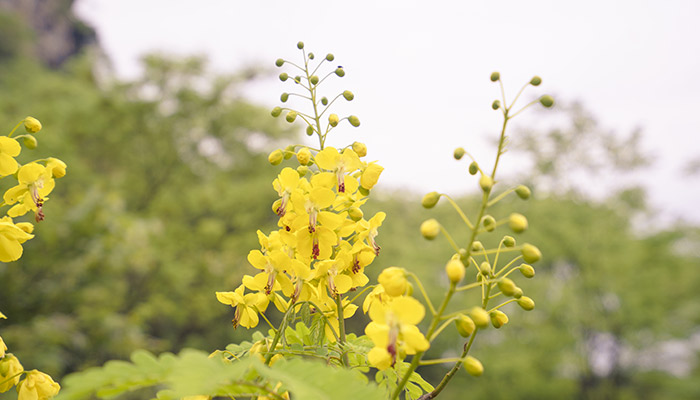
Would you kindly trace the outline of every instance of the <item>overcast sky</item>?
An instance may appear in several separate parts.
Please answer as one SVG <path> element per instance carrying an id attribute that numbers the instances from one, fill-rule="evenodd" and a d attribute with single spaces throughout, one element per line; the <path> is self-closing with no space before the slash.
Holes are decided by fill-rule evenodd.
<path id="1" fill-rule="evenodd" d="M 476 187 L 476 181 L 466 178 L 466 164 L 451 160 L 452 149 L 461 145 L 486 163 L 492 163 L 493 153 L 487 136 L 496 134 L 500 124 L 498 114 L 490 110 L 491 101 L 500 95 L 488 78 L 492 71 L 499 70 L 510 97 L 535 74 L 543 77 L 543 84 L 524 97 L 550 93 L 560 102 L 582 101 L 604 128 L 625 135 L 639 126 L 644 132 L 643 148 L 655 161 L 654 168 L 643 176 L 654 206 L 666 215 L 700 222 L 700 178 L 682 175 L 684 166 L 690 159 L 700 157 L 700 23 L 700 2 L 692 1 L 589 0 L 585 2 L 549 1 L 433 1 L 326 1 L 121 0 L 79 0 L 76 11 L 95 26 L 100 42 L 122 78 L 138 77 L 140 56 L 153 50 L 183 55 L 206 54 L 217 71 L 228 72 L 254 65 L 270 67 L 278 57 L 299 60 L 296 42 L 302 39 L 309 50 L 320 56 L 332 51 L 347 73 L 337 88 L 353 90 L 356 100 L 343 106 L 341 111 L 358 115 L 362 122 L 361 128 L 340 130 L 329 144 L 343 146 L 356 139 L 369 145 L 368 159 L 377 159 L 386 169 L 380 182 L 385 186 L 409 188 L 418 192 L 437 190 L 456 194 Z M 249 92 L 254 101 L 271 107 L 278 104 L 279 93 L 290 88 L 272 77 L 257 83 Z M 525 127 L 531 121 L 526 118 L 513 123 Z M 504 169 L 518 168 L 513 162 L 504 164 Z"/>

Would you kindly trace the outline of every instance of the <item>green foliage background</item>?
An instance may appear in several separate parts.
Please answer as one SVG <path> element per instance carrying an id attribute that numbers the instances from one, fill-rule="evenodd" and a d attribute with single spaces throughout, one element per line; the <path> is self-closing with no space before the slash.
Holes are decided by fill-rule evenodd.
<path id="1" fill-rule="evenodd" d="M 0 42 L 0 121 L 7 130 L 27 114 L 37 117 L 45 124 L 32 158 L 53 154 L 68 163 L 68 175 L 60 181 L 45 208 L 47 219 L 36 227 L 37 237 L 26 244 L 24 257 L 14 264 L 0 264 L 0 308 L 10 319 L 0 322 L 3 337 L 27 368 L 37 368 L 57 377 L 114 359 L 125 359 L 137 348 L 157 353 L 190 347 L 210 351 L 249 338 L 250 332 L 230 328 L 231 310 L 215 301 L 214 291 L 235 289 L 242 274 L 252 271 L 245 259 L 249 250 L 257 247 L 256 230 L 274 225 L 272 180 L 278 169 L 266 164 L 267 150 L 298 140 L 295 132 L 240 95 L 240 86 L 251 76 L 209 77 L 203 60 L 148 57 L 144 77 L 137 82 L 116 82 L 97 73 L 95 58 L 85 55 L 74 58 L 58 70 L 50 70 L 26 55 L 15 39 Z M 515 210 L 528 216 L 531 229 L 516 239 L 537 244 L 545 255 L 532 282 L 519 278 L 519 284 L 538 306 L 528 314 L 516 307 L 505 307 L 511 323 L 480 336 L 472 353 L 485 364 L 486 373 L 478 380 L 462 372 L 439 398 L 542 399 L 700 399 L 700 368 L 697 363 L 700 307 L 696 288 L 700 285 L 700 228 L 680 225 L 661 231 L 633 224 L 634 218 L 649 212 L 638 189 L 624 190 L 594 202 L 575 190 L 536 192 L 529 202 L 511 200 L 501 205 L 502 217 Z M 438 219 L 459 239 L 466 239 L 447 204 L 440 204 L 434 211 L 420 208 L 420 195 L 377 190 L 369 206 L 388 213 L 378 239 L 383 251 L 371 268 L 374 278 L 382 268 L 397 265 L 417 272 L 436 301 L 448 285 L 441 272 L 452 251 L 444 241 L 427 242 L 419 236 L 419 224 L 430 216 Z M 529 134 L 525 151 L 535 159 L 535 168 L 523 178 L 537 184 L 548 178 L 566 181 L 560 174 L 565 160 L 591 144 L 570 139 L 600 132 L 580 108 L 571 111 L 572 129 L 547 133 Z M 430 350 L 437 357 L 455 355 L 462 342 L 455 332 L 447 332 Z M 620 149 L 609 145 L 605 166 L 625 171 L 640 164 L 633 157 L 619 163 Z M 658 350 L 675 340 L 692 363 L 681 373 L 668 373 L 686 362 Z M 439 366 L 419 370 L 427 380 L 435 384 L 447 369 Z M 20 26 L 3 25 L 3 38 L 27 36 Z M 361 334 L 365 321 L 359 315 L 349 329 Z M 457 201 L 467 210 L 477 201 L 467 195 Z M 543 154 L 534 150 L 559 145 L 558 152 Z M 456 191 L 473 183 L 466 174 L 464 182 L 456 183 Z"/>

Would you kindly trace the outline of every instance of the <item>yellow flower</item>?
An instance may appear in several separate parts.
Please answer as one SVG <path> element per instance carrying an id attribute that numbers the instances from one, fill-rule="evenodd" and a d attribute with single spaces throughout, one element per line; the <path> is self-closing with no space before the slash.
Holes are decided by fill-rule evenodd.
<path id="1" fill-rule="evenodd" d="M 43 204 L 47 195 L 53 190 L 55 183 L 52 175 L 53 169 L 49 169 L 37 163 L 33 162 L 20 167 L 18 174 L 18 185 L 11 188 L 6 191 L 3 197 L 4 202 L 9 205 L 20 202 L 8 211 L 8 215 L 12 217 L 22 216 L 30 210 L 35 212 L 37 222 L 43 220 L 44 216 L 42 210 Z"/>
<path id="2" fill-rule="evenodd" d="M 378 212 L 368 221 L 360 220 L 357 225 L 358 227 L 357 232 L 358 234 L 355 243 L 355 250 L 359 250 L 358 246 L 362 247 L 361 243 L 364 238 L 368 239 L 368 244 L 374 251 L 377 256 L 381 248 L 376 242 L 375 238 L 378 234 L 378 229 L 382 224 L 386 216 L 385 212 Z"/>
<path id="3" fill-rule="evenodd" d="M 233 321 L 234 328 L 240 325 L 249 328 L 256 327 L 259 321 L 258 312 L 264 312 L 269 302 L 268 298 L 263 293 L 254 293 L 244 294 L 244 286 L 242 285 L 232 292 L 216 292 L 216 296 L 218 301 L 236 308 L 235 315 Z"/>
<path id="4" fill-rule="evenodd" d="M 21 228 L 25 225 L 19 226 L 13 223 L 10 217 L 4 216 L 6 217 L 0 218 L 0 262 L 9 262 L 17 260 L 21 257 L 23 252 L 22 243 L 34 237 L 34 236 Z"/>
<path id="5" fill-rule="evenodd" d="M 1 359 L 6 356 L 5 355 L 6 350 L 8 349 L 4 341 L 0 335 L 0 359 Z"/>
<path id="6" fill-rule="evenodd" d="M 406 273 L 404 269 L 399 267 L 388 267 L 381 272 L 378 278 L 379 283 L 383 287 L 386 294 L 393 297 L 401 296 L 405 293 L 408 287 L 408 282 L 406 278 Z"/>
<path id="7" fill-rule="evenodd" d="M 365 333 L 373 341 L 375 348 L 368 355 L 368 361 L 375 367 L 381 370 L 393 365 L 400 354 L 414 354 L 420 351 L 426 351 L 429 347 L 429 343 L 416 326 L 424 318 L 425 310 L 422 304 L 412 297 L 397 297 L 387 307 L 378 302 L 372 304 L 370 308 L 370 317 L 372 321 L 365 327 Z"/>
<path id="8" fill-rule="evenodd" d="M 18 168 L 18 162 L 13 158 L 20 154 L 21 148 L 18 142 L 14 139 L 4 136 L 0 136 L 0 177 L 14 174 Z"/>
<path id="9" fill-rule="evenodd" d="M 332 147 L 327 147 L 316 155 L 315 160 L 320 168 L 331 171 L 337 176 L 338 193 L 342 193 L 346 192 L 345 181 L 345 174 L 353 172 L 361 167 L 362 163 L 356 153 L 351 149 L 345 149 L 341 155 L 338 150 Z"/>
<path id="10" fill-rule="evenodd" d="M 23 367 L 19 361 L 14 355 L 9 354 L 0 360 L 0 393 L 4 393 L 18 383 L 20 378 L 19 374 L 24 371 Z"/>
<path id="11" fill-rule="evenodd" d="M 56 158 L 51 157 L 47 159 L 46 168 L 52 171 L 52 176 L 55 178 L 61 178 L 66 175 L 66 171 L 67 165 L 62 161 Z"/>
<path id="12" fill-rule="evenodd" d="M 275 211 L 280 217 L 285 215 L 290 196 L 295 189 L 299 186 L 300 178 L 296 170 L 286 167 L 280 173 L 277 179 L 273 180 L 273 186 L 281 198 L 281 203 Z"/>
<path id="13" fill-rule="evenodd" d="M 373 187 L 378 181 L 380 174 L 383 172 L 384 168 L 374 163 L 370 163 L 363 171 L 360 179 L 360 183 L 362 187 L 368 190 L 372 189 Z"/>
<path id="14" fill-rule="evenodd" d="M 54 382 L 52 378 L 48 375 L 35 369 L 36 370 L 29 371 L 24 379 L 17 385 L 18 396 L 18 400 L 47 400 L 58 394 L 60 387 L 59 383 Z"/>

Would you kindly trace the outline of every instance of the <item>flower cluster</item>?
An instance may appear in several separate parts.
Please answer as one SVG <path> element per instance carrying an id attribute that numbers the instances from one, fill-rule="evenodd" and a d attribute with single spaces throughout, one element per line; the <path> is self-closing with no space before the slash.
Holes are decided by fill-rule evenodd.
<path id="1" fill-rule="evenodd" d="M 33 238 L 33 224 L 29 222 L 14 222 L 13 218 L 20 217 L 32 211 L 37 223 L 44 219 L 43 206 L 55 186 L 55 179 L 65 176 L 67 165 L 57 158 L 49 158 L 33 161 L 22 165 L 15 159 L 21 154 L 20 138 L 27 149 L 35 149 L 38 141 L 32 134 L 41 131 L 42 125 L 36 118 L 27 117 L 19 122 L 7 136 L 0 136 L 0 178 L 11 177 L 17 179 L 17 184 L 7 189 L 4 194 L 1 206 L 11 206 L 0 219 L 0 262 L 9 262 L 18 260 L 23 254 L 23 243 Z M 22 365 L 15 355 L 6 352 L 8 347 L 0 336 L 0 394 L 16 386 L 19 400 L 43 400 L 51 398 L 58 393 L 60 386 L 48 375 L 37 370 L 25 371 Z M 23 124 L 27 133 L 13 137 L 16 130 Z M 0 319 L 7 319 L 4 314 L 0 311 Z"/>

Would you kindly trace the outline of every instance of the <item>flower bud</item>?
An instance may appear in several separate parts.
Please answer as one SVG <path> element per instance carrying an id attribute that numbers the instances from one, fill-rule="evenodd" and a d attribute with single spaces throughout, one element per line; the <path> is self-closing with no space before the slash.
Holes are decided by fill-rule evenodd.
<path id="1" fill-rule="evenodd" d="M 477 306 L 472 308 L 469 313 L 470 318 L 471 318 L 477 327 L 482 328 L 488 327 L 490 318 L 488 312 L 482 308 Z"/>
<path id="2" fill-rule="evenodd" d="M 371 190 L 376 184 L 384 168 L 374 162 L 367 165 L 365 169 L 363 170 L 361 175 L 360 180 L 361 189 Z"/>
<path id="3" fill-rule="evenodd" d="M 483 244 L 479 241 L 474 241 L 472 244 L 472 252 L 478 252 L 484 250 L 484 248 Z"/>
<path id="4" fill-rule="evenodd" d="M 280 58 L 276 60 L 275 65 L 278 67 L 280 67 L 286 62 L 282 59 Z"/>
<path id="5" fill-rule="evenodd" d="M 301 76 L 296 76 L 294 77 L 294 81 L 297 85 L 298 84 L 301 82 Z"/>
<path id="6" fill-rule="evenodd" d="M 328 101 L 327 97 L 322 97 L 321 100 L 322 105 L 324 105 L 324 106 L 328 105 Z"/>
<path id="7" fill-rule="evenodd" d="M 531 265 L 523 263 L 519 267 L 519 269 L 523 276 L 527 278 L 531 278 L 535 276 L 535 269 Z"/>
<path id="8" fill-rule="evenodd" d="M 489 275 L 491 271 L 491 267 L 488 261 L 483 261 L 479 266 L 479 270 L 482 275 L 487 276 Z"/>
<path id="9" fill-rule="evenodd" d="M 523 185 L 519 185 L 515 190 L 516 193 L 518 197 L 524 200 L 526 200 L 530 197 L 531 193 L 530 189 L 527 186 Z"/>
<path id="10" fill-rule="evenodd" d="M 311 136 L 315 133 L 315 129 L 310 125 L 306 127 L 306 132 L 307 136 Z"/>
<path id="11" fill-rule="evenodd" d="M 378 278 L 379 283 L 381 284 L 385 292 L 390 296 L 395 297 L 403 295 L 407 291 L 408 283 L 405 271 L 403 268 L 395 267 L 388 267 L 381 272 Z"/>
<path id="12" fill-rule="evenodd" d="M 543 95 L 539 100 L 542 105 L 547 108 L 549 108 L 553 106 L 554 104 L 554 99 L 549 95 Z"/>
<path id="13" fill-rule="evenodd" d="M 335 74 L 340 77 L 343 77 L 345 74 L 345 72 L 343 68 L 342 67 L 338 67 L 335 71 Z"/>
<path id="14" fill-rule="evenodd" d="M 456 160 L 460 160 L 464 155 L 465 153 L 465 149 L 461 147 L 459 147 L 455 149 L 453 155 Z"/>
<path id="15" fill-rule="evenodd" d="M 309 168 L 305 165 L 301 165 L 296 168 L 297 172 L 298 173 L 300 178 L 305 176 L 309 171 Z"/>
<path id="16" fill-rule="evenodd" d="M 530 84 L 534 86 L 538 86 L 542 83 L 542 79 L 538 76 L 535 76 L 531 79 Z"/>
<path id="17" fill-rule="evenodd" d="M 363 213 L 361 209 L 357 207 L 350 207 L 348 210 L 348 214 L 351 219 L 356 222 L 362 219 L 363 217 Z"/>
<path id="18" fill-rule="evenodd" d="M 337 126 L 339 122 L 339 116 L 336 114 L 330 114 L 329 117 L 329 124 L 333 127 Z"/>
<path id="19" fill-rule="evenodd" d="M 291 159 L 295 154 L 295 147 L 294 145 L 290 145 L 286 147 L 284 151 L 284 159 L 287 160 Z"/>
<path id="20" fill-rule="evenodd" d="M 328 53 L 325 58 L 328 61 L 333 61 L 334 59 L 334 55 L 330 53 Z"/>
<path id="21" fill-rule="evenodd" d="M 277 117 L 281 115 L 281 113 L 282 109 L 279 107 L 275 107 L 271 110 L 271 114 L 273 117 Z"/>
<path id="22" fill-rule="evenodd" d="M 438 192 L 434 191 L 425 195 L 422 200 L 422 206 L 427 209 L 433 208 L 438 202 L 440 198 L 440 196 Z"/>
<path id="23" fill-rule="evenodd" d="M 504 325 L 508 323 L 509 320 L 506 314 L 499 310 L 495 310 L 490 313 L 490 317 L 492 325 L 496 328 L 498 329 Z"/>
<path id="24" fill-rule="evenodd" d="M 499 100 L 494 100 L 492 104 L 492 109 L 494 110 L 498 110 L 501 106 L 501 104 Z"/>
<path id="25" fill-rule="evenodd" d="M 344 98 L 348 101 L 352 101 L 354 99 L 354 95 L 351 91 L 347 90 L 345 90 L 342 94 Z"/>
<path id="26" fill-rule="evenodd" d="M 360 126 L 360 121 L 358 117 L 353 115 L 352 115 L 348 117 L 348 120 L 353 127 L 356 127 Z"/>
<path id="27" fill-rule="evenodd" d="M 367 148 L 365 144 L 360 142 L 355 141 L 352 145 L 352 149 L 358 156 L 359 157 L 365 157 L 367 153 Z"/>
<path id="28" fill-rule="evenodd" d="M 313 60 L 315 57 L 314 53 L 310 52 L 308 55 L 308 58 L 311 60 Z"/>
<path id="29" fill-rule="evenodd" d="M 319 77 L 315 75 L 314 75 L 309 78 L 309 82 L 313 85 L 317 85 L 319 81 Z"/>
<path id="30" fill-rule="evenodd" d="M 523 292 L 521 288 L 517 287 L 516 288 L 512 297 L 516 299 L 520 299 L 523 295 Z"/>
<path id="31" fill-rule="evenodd" d="M 286 121 L 290 123 L 294 122 L 297 116 L 297 113 L 294 111 L 289 111 L 286 116 Z"/>
<path id="32" fill-rule="evenodd" d="M 484 370 L 482 363 L 477 359 L 471 356 L 467 356 L 463 362 L 464 367 L 466 372 L 473 376 L 478 377 L 482 375 Z"/>
<path id="33" fill-rule="evenodd" d="M 279 75 L 279 79 L 284 82 L 285 81 L 289 78 L 288 74 L 285 72 L 284 72 Z"/>
<path id="34" fill-rule="evenodd" d="M 284 157 L 282 150 L 278 149 L 270 153 L 268 157 L 268 161 L 273 165 L 278 165 L 283 161 Z"/>
<path id="35" fill-rule="evenodd" d="M 464 263 L 465 261 L 469 262 L 467 260 L 467 256 L 468 254 L 466 249 L 462 248 L 460 248 L 458 254 L 457 254 L 462 262 Z M 468 264 L 464 267 L 468 267 L 470 265 Z"/>
<path id="36" fill-rule="evenodd" d="M 514 282 L 510 279 L 506 277 L 505 277 L 498 281 L 498 287 L 504 295 L 511 297 L 515 292 L 515 290 L 517 287 Z"/>
<path id="37" fill-rule="evenodd" d="M 458 332 L 462 337 L 469 337 L 474 331 L 476 327 L 474 321 L 466 315 L 460 315 L 458 319 L 455 320 L 455 324 Z"/>
<path id="38" fill-rule="evenodd" d="M 301 41 L 300 40 L 297 44 L 297 48 L 299 49 L 303 49 L 304 47 L 304 43 Z"/>
<path id="39" fill-rule="evenodd" d="M 29 116 L 27 116 L 24 120 L 24 126 L 26 131 L 30 133 L 35 133 L 39 132 L 42 128 L 42 123 L 41 125 L 40 121 L 33 117 Z"/>
<path id="40" fill-rule="evenodd" d="M 482 223 L 484 227 L 488 232 L 492 232 L 495 228 L 496 226 L 496 222 L 494 218 L 490 215 L 487 215 L 482 218 Z"/>
<path id="41" fill-rule="evenodd" d="M 541 259 L 542 255 L 540 251 L 536 246 L 526 243 L 521 250 L 523 258 L 526 263 L 534 263 Z"/>
<path id="42" fill-rule="evenodd" d="M 466 269 L 463 263 L 458 259 L 451 259 L 446 265 L 445 269 L 448 277 L 451 283 L 456 284 L 460 282 L 464 278 Z"/>
<path id="43" fill-rule="evenodd" d="M 528 226 L 527 218 L 523 215 L 518 213 L 512 213 L 509 217 L 509 226 L 515 233 L 520 233 L 526 230 Z"/>
<path id="44" fill-rule="evenodd" d="M 24 146 L 28 149 L 34 149 L 37 147 L 38 143 L 37 139 L 33 136 L 28 134 L 24 136 L 23 141 Z"/>
<path id="45" fill-rule="evenodd" d="M 527 311 L 532 311 L 535 307 L 535 301 L 530 298 L 526 296 L 521 296 L 517 301 L 520 307 Z"/>
<path id="46" fill-rule="evenodd" d="M 440 233 L 440 225 L 438 221 L 434 219 L 428 219 L 421 224 L 420 229 L 422 235 L 425 239 L 432 240 Z"/>
<path id="47" fill-rule="evenodd" d="M 306 147 L 302 147 L 296 154 L 298 162 L 302 165 L 307 165 L 311 158 L 311 154 L 310 150 Z"/>
<path id="48" fill-rule="evenodd" d="M 504 236 L 502 241 L 504 246 L 508 248 L 514 247 L 516 243 L 515 239 L 511 236 L 505 235 L 507 236 Z"/>
<path id="49" fill-rule="evenodd" d="M 479 170 L 478 164 L 474 161 L 469 165 L 469 171 L 470 175 L 475 175 Z"/>
<path id="50" fill-rule="evenodd" d="M 500 78 L 500 73 L 498 72 L 493 72 L 490 77 L 490 80 L 493 82 L 495 82 L 499 80 Z"/>
<path id="51" fill-rule="evenodd" d="M 287 101 L 289 97 L 289 93 L 285 93 L 287 92 L 280 94 L 280 99 L 283 103 Z"/>
<path id="52" fill-rule="evenodd" d="M 493 180 L 490 176 L 483 174 L 482 174 L 479 181 L 479 185 L 481 188 L 485 193 L 489 193 L 491 190 L 493 186 Z"/>

